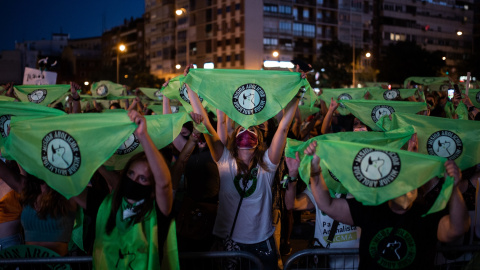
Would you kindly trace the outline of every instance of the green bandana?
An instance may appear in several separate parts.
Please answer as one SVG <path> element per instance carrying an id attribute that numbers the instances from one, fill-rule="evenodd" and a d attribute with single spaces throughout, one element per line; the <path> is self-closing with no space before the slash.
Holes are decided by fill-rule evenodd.
<path id="1" fill-rule="evenodd" d="M 66 94 L 66 92 L 70 90 L 70 85 L 66 84 L 62 84 L 58 85 L 18 85 L 14 86 L 15 93 L 19 99 L 23 102 L 29 102 L 39 104 L 44 106 L 48 106 L 48 105 Z"/>

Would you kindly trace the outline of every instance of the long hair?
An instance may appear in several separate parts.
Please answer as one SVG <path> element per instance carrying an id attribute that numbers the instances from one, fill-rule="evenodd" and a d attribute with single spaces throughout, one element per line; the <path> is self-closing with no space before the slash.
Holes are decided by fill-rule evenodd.
<path id="1" fill-rule="evenodd" d="M 106 232 L 109 236 L 116 225 L 116 216 L 118 211 L 121 206 L 124 195 L 124 183 L 123 179 L 127 177 L 127 173 L 130 167 L 135 163 L 140 162 L 145 162 L 148 166 L 148 161 L 146 156 L 144 152 L 135 155 L 130 159 L 124 168 L 121 174 L 122 178 L 114 191 L 113 196 L 110 214 L 109 215 L 106 226 Z M 151 179 L 150 179 L 152 191 L 150 196 L 141 204 L 132 210 L 137 213 L 134 217 L 134 223 L 141 222 L 149 213 L 153 208 L 154 201 L 155 195 L 155 183 L 153 178 L 153 174 L 151 174 Z"/>
<path id="2" fill-rule="evenodd" d="M 41 185 L 46 183 L 44 181 L 32 175 L 28 174 L 25 183 L 25 187 L 22 191 L 20 201 L 21 205 L 25 206 L 28 205 L 37 211 L 38 217 L 42 219 L 46 219 L 48 214 L 49 215 L 54 218 L 61 216 L 69 215 L 68 214 L 70 210 L 70 205 L 67 199 L 59 193 L 51 188 L 47 185 L 47 192 L 43 194 L 41 190 Z M 41 194 L 41 200 L 37 205 L 37 199 Z"/>
<path id="3" fill-rule="evenodd" d="M 251 169 L 256 167 L 258 163 L 264 170 L 269 171 L 263 159 L 264 154 L 267 149 L 267 147 L 263 139 L 263 134 L 261 130 L 256 127 L 253 127 L 257 135 L 258 140 L 258 144 L 254 151 L 252 161 L 250 164 L 245 164 L 239 157 L 238 151 L 238 147 L 236 143 L 236 135 L 241 127 L 239 125 L 231 135 L 228 141 L 227 149 L 228 149 L 235 160 L 237 165 L 237 176 L 243 174 L 247 174 L 247 177 L 250 177 L 250 173 Z"/>

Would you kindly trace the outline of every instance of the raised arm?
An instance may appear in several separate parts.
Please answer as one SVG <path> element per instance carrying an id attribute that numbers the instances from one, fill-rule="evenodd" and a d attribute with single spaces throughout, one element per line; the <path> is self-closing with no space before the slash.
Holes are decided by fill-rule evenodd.
<path id="1" fill-rule="evenodd" d="M 320 166 L 320 159 L 316 153 L 316 148 L 317 144 L 314 140 L 307 148 L 304 153 L 307 155 L 313 155 L 313 158 L 311 162 L 311 171 L 310 180 L 312 193 L 315 199 L 317 206 L 321 210 L 333 219 L 345 224 L 353 225 L 353 221 L 347 201 L 343 198 L 333 198 L 330 196 L 328 188 L 322 175 L 322 169 Z"/>
<path id="2" fill-rule="evenodd" d="M 442 217 L 438 225 L 437 236 L 438 240 L 442 242 L 451 242 L 456 240 L 467 232 L 470 226 L 470 218 L 462 195 L 458 187 L 461 180 L 461 175 L 460 170 L 453 160 L 449 160 L 445 162 L 446 174 L 455 178 L 454 187 L 449 202 L 449 214 Z"/>
<path id="3" fill-rule="evenodd" d="M 80 95 L 78 94 L 77 89 L 80 89 L 80 87 L 77 83 L 73 82 L 70 82 L 70 86 L 72 101 L 72 109 L 71 113 L 80 113 L 81 111 L 80 99 Z"/>
<path id="4" fill-rule="evenodd" d="M 338 108 L 339 104 L 338 105 L 337 101 L 332 98 L 331 97 L 331 102 L 329 107 L 322 124 L 321 130 L 322 134 L 324 134 L 331 133 L 332 131 L 331 127 L 332 119 L 334 111 Z"/>
<path id="5" fill-rule="evenodd" d="M 211 153 L 213 159 L 216 163 L 220 159 L 223 153 L 224 149 L 224 145 L 220 139 L 216 131 L 211 124 L 208 117 L 207 113 L 200 100 L 197 94 L 191 90 L 189 86 L 186 83 L 186 87 L 188 92 L 189 99 L 191 103 L 194 113 L 199 114 L 203 117 L 203 123 L 211 135 L 207 134 L 204 134 L 206 141 Z M 186 72 L 187 74 L 190 67 L 186 68 Z"/>
<path id="6" fill-rule="evenodd" d="M 138 125 L 135 134 L 143 148 L 148 161 L 149 166 L 155 181 L 155 193 L 157 205 L 162 213 L 167 217 L 170 213 L 172 208 L 173 202 L 172 184 L 171 179 L 170 171 L 162 155 L 157 149 L 147 131 L 147 126 L 145 117 L 135 110 L 133 110 L 128 112 L 130 119 Z"/>
<path id="7" fill-rule="evenodd" d="M 288 169 L 288 174 L 291 179 L 298 179 L 287 183 L 285 194 L 285 203 L 287 210 L 296 210 L 298 211 L 314 209 L 314 205 L 313 203 L 306 194 L 302 193 L 298 196 L 296 196 L 296 188 L 299 177 L 298 169 L 300 162 L 299 154 L 296 151 L 296 157 L 295 159 L 287 157 L 285 158 Z"/>
<path id="8" fill-rule="evenodd" d="M 229 119 L 227 115 L 223 112 L 217 109 L 216 111 L 217 113 L 217 132 L 219 137 L 221 141 L 224 145 L 227 145 L 228 135 L 228 123 Z"/>
<path id="9" fill-rule="evenodd" d="M 287 135 L 290 125 L 295 115 L 296 110 L 298 106 L 300 96 L 300 92 L 297 96 L 292 99 L 286 107 L 281 120 L 278 126 L 273 138 L 270 146 L 268 150 L 268 154 L 270 161 L 274 164 L 278 164 L 283 153 L 285 147 Z"/>

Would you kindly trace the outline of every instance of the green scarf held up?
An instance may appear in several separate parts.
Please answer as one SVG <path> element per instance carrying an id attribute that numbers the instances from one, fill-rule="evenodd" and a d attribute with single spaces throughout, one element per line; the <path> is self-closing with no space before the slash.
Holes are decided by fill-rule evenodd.
<path id="1" fill-rule="evenodd" d="M 82 114 L 73 114 L 40 118 L 24 117 L 12 117 L 10 133 L 5 143 L 5 151 L 29 173 L 43 180 L 50 186 L 68 199 L 81 193 L 87 185 L 93 174 L 125 141 L 138 126 L 130 120 L 126 112 L 122 113 Z"/>
<path id="2" fill-rule="evenodd" d="M 93 97 L 105 97 L 110 95 L 115 96 L 123 96 L 126 94 L 125 91 L 126 90 L 124 86 L 120 84 L 114 83 L 110 81 L 106 80 L 104 80 L 93 83 L 90 90 Z"/>
<path id="3" fill-rule="evenodd" d="M 408 126 L 386 132 L 341 132 L 322 135 L 315 137 L 303 142 L 291 139 L 287 139 L 287 142 L 285 152 L 285 156 L 291 158 L 295 158 L 295 152 L 298 152 L 301 160 L 304 156 L 304 151 L 312 141 L 316 141 L 317 145 L 322 143 L 323 140 L 355 142 L 377 146 L 384 146 L 396 149 L 402 148 L 408 141 L 414 133 L 413 127 Z M 323 170 L 322 174 L 330 191 L 334 193 L 347 193 L 347 191 L 335 175 L 330 170 Z M 299 174 L 301 178 L 308 186 L 309 184 L 309 174 Z M 329 155 L 324 158 L 337 160 L 337 155 Z M 325 165 L 324 159 L 321 159 L 321 165 L 323 169 Z"/>
<path id="4" fill-rule="evenodd" d="M 450 119 L 438 117 L 399 113 L 395 113 L 391 115 L 391 120 L 387 117 L 383 118 L 376 124 L 384 130 L 391 130 L 407 126 L 413 126 L 417 134 L 418 142 L 418 149 L 419 153 L 443 157 L 455 161 L 459 168 L 463 170 L 480 163 L 480 123 L 477 121 L 461 121 L 457 119 Z"/>
<path id="5" fill-rule="evenodd" d="M 365 205 L 378 205 L 405 194 L 420 187 L 435 177 L 443 177 L 445 173 L 445 158 L 420 154 L 391 148 L 358 143 L 325 140 L 319 142 L 316 149 L 316 154 L 325 161 L 322 170 L 330 170 L 348 191 L 359 201 Z M 426 214 L 433 213 L 444 209 L 447 204 L 453 189 L 454 178 L 447 176 L 439 195 L 433 205 Z M 310 169 L 313 156 L 304 156 L 300 165 L 299 172 L 303 175 L 310 175 Z"/>
<path id="6" fill-rule="evenodd" d="M 321 100 L 324 101 L 328 109 L 332 98 L 339 103 L 337 111 L 342 115 L 346 115 L 351 114 L 346 107 L 342 104 L 340 102 L 344 100 L 361 100 L 365 99 L 365 95 L 367 91 L 367 88 L 336 88 L 332 89 L 322 89 L 322 93 L 317 97 Z"/>
<path id="7" fill-rule="evenodd" d="M 237 123 L 246 128 L 263 123 L 277 114 L 294 98 L 303 86 L 307 92 L 310 91 L 310 96 L 315 96 L 307 80 L 301 78 L 301 74 L 296 72 L 255 70 L 215 69 L 192 69 L 185 78 L 185 83 L 189 85 L 192 90 L 202 97 L 213 107 L 223 112 Z M 315 100 L 312 98 L 310 106 L 313 106 Z"/>
<path id="8" fill-rule="evenodd" d="M 47 106 L 51 103 L 55 101 L 67 93 L 70 89 L 70 85 L 66 84 L 61 84 L 57 85 L 15 85 L 14 88 L 15 93 L 19 99 L 23 102 L 28 102 L 35 103 L 40 105 Z"/>
<path id="9" fill-rule="evenodd" d="M 392 113 L 397 112 L 410 113 L 415 114 L 420 111 L 427 110 L 427 106 L 425 102 L 394 101 L 378 100 L 346 100 L 342 102 L 349 111 L 357 118 L 373 130 L 380 131 L 381 129 L 375 124 L 381 117 L 390 115 Z"/>
<path id="10" fill-rule="evenodd" d="M 182 112 L 184 113 L 179 113 L 163 115 L 149 115 L 145 116 L 147 123 L 147 129 L 149 134 L 157 149 L 161 149 L 171 143 L 179 134 L 184 123 L 190 120 L 188 113 Z M 133 130 L 126 140 L 118 147 L 113 156 L 111 156 L 105 164 L 106 168 L 112 170 L 119 170 L 123 169 L 130 158 L 136 154 L 142 152 L 143 148 L 135 135 Z"/>
<path id="11" fill-rule="evenodd" d="M 417 91 L 418 90 L 414 88 L 408 89 L 392 89 L 390 90 L 379 87 L 375 88 L 372 87 L 367 90 L 370 95 L 370 100 L 398 100 L 398 99 L 402 100 L 415 95 Z"/>

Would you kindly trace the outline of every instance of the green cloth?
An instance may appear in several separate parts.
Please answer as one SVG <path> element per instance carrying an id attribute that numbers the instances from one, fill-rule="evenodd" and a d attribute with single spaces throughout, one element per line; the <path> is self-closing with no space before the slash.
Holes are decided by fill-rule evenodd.
<path id="1" fill-rule="evenodd" d="M 435 177 L 443 177 L 445 173 L 445 158 L 427 155 L 385 147 L 349 142 L 324 140 L 318 143 L 316 153 L 324 162 L 323 170 L 330 170 L 356 199 L 365 205 L 378 205 L 407 193 L 420 187 Z M 442 210 L 447 204 L 453 188 L 454 181 L 452 177 L 446 177 L 440 194 L 427 214 Z M 304 156 L 301 162 L 299 170 L 302 175 L 310 175 L 310 171 L 312 156 Z"/>
<path id="2" fill-rule="evenodd" d="M 171 100 L 179 101 L 183 106 L 185 110 L 189 113 L 193 111 L 191 104 L 190 106 L 190 101 L 187 90 L 184 83 L 185 76 L 180 75 L 169 80 L 169 84 L 161 89 L 161 93 Z M 206 107 L 208 103 L 204 100 L 203 100 L 202 96 L 199 96 L 203 106 Z"/>
<path id="3" fill-rule="evenodd" d="M 153 88 L 141 87 L 138 89 L 145 94 L 148 98 L 152 100 L 161 101 L 162 99 L 161 90 L 157 88 Z"/>
<path id="4" fill-rule="evenodd" d="M 11 97 L 0 95 L 0 101 L 8 101 L 12 102 L 16 100 L 16 99 Z"/>
<path id="5" fill-rule="evenodd" d="M 450 79 L 447 77 L 418 77 L 412 76 L 414 77 L 409 77 L 404 80 L 404 88 L 407 88 L 409 82 L 412 81 L 418 84 L 424 85 L 425 86 L 429 86 L 429 89 L 439 91 L 443 90 L 440 88 L 444 85 L 447 85 L 447 87 L 450 83 Z"/>
<path id="6" fill-rule="evenodd" d="M 436 117 L 410 114 L 394 113 L 391 120 L 387 117 L 383 118 L 377 124 L 385 130 L 390 130 L 410 125 L 414 128 L 418 138 L 418 149 L 419 153 L 444 157 L 455 161 L 461 170 L 474 166 L 480 162 L 480 123 L 477 121 L 460 121 L 456 119 L 451 119 Z"/>
<path id="7" fill-rule="evenodd" d="M 427 105 L 423 102 L 395 101 L 376 100 L 346 100 L 342 102 L 349 111 L 357 118 L 373 130 L 380 131 L 381 129 L 375 123 L 383 116 L 388 115 L 394 112 L 412 113 L 413 114 L 423 110 L 427 110 Z"/>
<path id="8" fill-rule="evenodd" d="M 376 88 L 372 87 L 367 90 L 370 95 L 370 100 L 394 100 L 399 98 L 401 99 L 405 99 L 411 96 L 414 96 L 417 91 L 417 89 L 416 88 L 406 89 L 391 89 L 393 90 L 384 89 L 380 87 Z"/>
<path id="9" fill-rule="evenodd" d="M 325 102 L 327 109 L 330 105 L 332 98 L 338 102 L 345 100 L 350 100 L 352 99 L 357 100 L 364 99 L 368 88 L 335 88 L 333 89 L 322 89 L 322 94 L 319 95 L 318 98 Z M 347 115 L 351 113 L 345 108 L 343 104 L 339 104 L 337 111 L 342 115 Z"/>
<path id="10" fill-rule="evenodd" d="M 11 131 L 5 143 L 5 151 L 29 173 L 47 182 L 47 184 L 67 198 L 78 195 L 86 186 L 94 173 L 122 144 L 134 131 L 137 125 L 130 120 L 126 112 L 122 113 L 82 114 L 74 114 L 42 118 L 22 117 L 12 117 L 11 122 Z"/>
<path id="11" fill-rule="evenodd" d="M 299 106 L 300 113 L 302 121 L 305 121 L 309 116 L 319 112 L 320 110 L 320 108 L 316 107 L 311 107 L 307 105 L 303 105 Z"/>
<path id="12" fill-rule="evenodd" d="M 17 97 L 23 102 L 29 102 L 36 103 L 41 105 L 46 106 L 55 101 L 66 94 L 70 89 L 70 84 L 59 84 L 57 85 L 15 85 L 14 90 Z"/>
<path id="13" fill-rule="evenodd" d="M 171 230 L 174 220 L 170 225 L 170 229 L 164 245 L 164 251 L 162 267 L 160 263 L 158 243 L 157 218 L 157 214 L 154 205 L 152 211 L 149 212 L 142 222 L 134 224 L 128 222 L 121 227 L 118 226 L 118 218 L 115 226 L 109 236 L 105 231 L 108 218 L 111 211 L 112 200 L 113 195 L 110 193 L 102 203 L 97 214 L 96 228 L 96 232 L 93 255 L 93 269 L 170 269 L 179 269 L 178 251 L 176 241 L 175 230 Z M 122 202 L 122 207 L 119 209 L 120 215 L 125 206 Z"/>
<path id="14" fill-rule="evenodd" d="M 259 70 L 212 69 L 194 69 L 189 71 L 185 79 L 185 83 L 189 85 L 192 90 L 202 97 L 213 107 L 223 112 L 237 123 L 246 128 L 260 124 L 275 116 L 292 100 L 302 87 L 311 92 L 311 96 L 315 95 L 306 79 L 302 79 L 300 73 L 283 71 Z M 313 106 L 314 99 L 310 105 Z"/>
<path id="15" fill-rule="evenodd" d="M 117 97 L 126 95 L 125 94 L 124 90 L 126 90 L 124 86 L 120 84 L 114 83 L 110 81 L 106 80 L 101 80 L 103 81 L 99 81 L 92 84 L 90 89 L 92 97 L 103 97 L 107 96 L 112 95 Z"/>
<path id="16" fill-rule="evenodd" d="M 147 121 L 147 129 L 149 134 L 157 149 L 161 149 L 171 143 L 179 134 L 184 123 L 190 120 L 188 113 L 174 113 L 176 114 L 158 115 L 146 115 L 145 118 Z M 142 152 L 143 148 L 133 132 L 133 130 L 125 141 L 118 148 L 115 153 L 105 164 L 106 168 L 112 170 L 122 170 L 130 158 L 136 154 Z"/>
<path id="17" fill-rule="evenodd" d="M 12 116 L 28 116 L 34 118 L 48 117 L 51 116 L 65 115 L 67 114 L 63 111 L 33 103 L 27 102 L 22 102 L 0 101 L 0 152 L 2 156 L 8 159 L 12 159 L 10 158 L 5 151 L 4 146 L 7 135 L 8 136 L 7 132 L 9 127 Z"/>
<path id="18" fill-rule="evenodd" d="M 298 152 L 301 160 L 304 156 L 304 151 L 312 141 L 316 141 L 318 146 L 323 140 L 357 142 L 372 145 L 384 146 L 392 148 L 399 149 L 406 144 L 414 132 L 412 127 L 408 126 L 408 127 L 401 128 L 386 132 L 345 132 L 331 133 L 315 137 L 303 142 L 291 139 L 288 138 L 285 151 L 285 157 L 295 158 L 295 152 Z M 330 191 L 336 193 L 347 193 L 347 191 L 332 172 L 328 170 L 323 170 L 322 174 Z M 309 174 L 301 174 L 301 178 L 308 186 L 309 182 Z M 336 154 L 325 158 L 337 159 Z M 322 159 L 321 164 L 322 168 L 325 166 L 324 159 Z"/>
<path id="19" fill-rule="evenodd" d="M 471 101 L 476 108 L 480 108 L 480 89 L 469 89 L 469 91 L 468 95 Z M 465 94 L 465 91 L 464 92 Z"/>
<path id="20" fill-rule="evenodd" d="M 151 105 L 147 107 L 147 108 L 152 110 L 155 114 L 159 115 L 163 114 L 163 105 Z M 170 105 L 172 113 L 181 113 L 186 112 L 185 107 L 181 106 L 174 106 Z"/>

